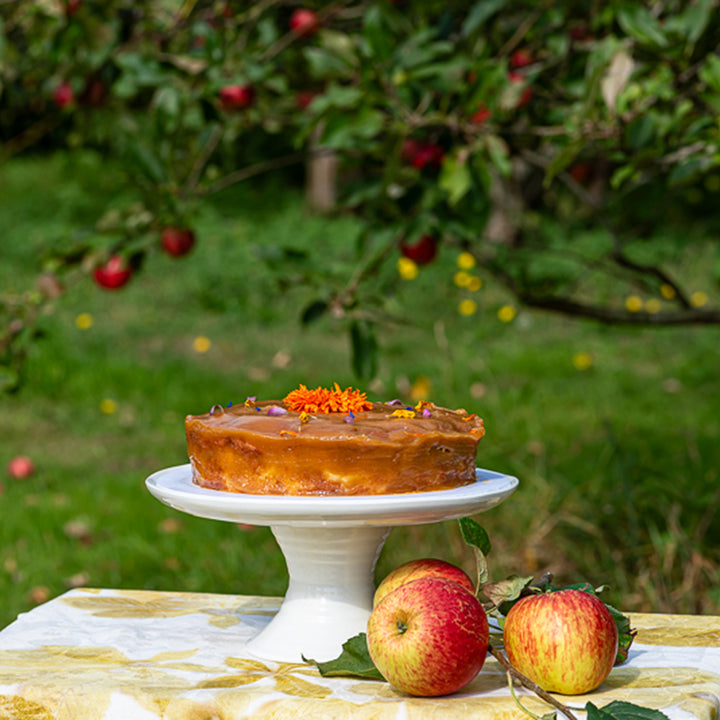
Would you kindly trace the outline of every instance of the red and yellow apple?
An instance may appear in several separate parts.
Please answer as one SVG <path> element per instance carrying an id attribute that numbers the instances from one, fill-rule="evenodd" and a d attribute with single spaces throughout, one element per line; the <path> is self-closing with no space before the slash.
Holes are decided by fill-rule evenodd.
<path id="1" fill-rule="evenodd" d="M 618 631 L 614 618 L 603 602 L 594 595 L 580 590 L 569 589 L 527 596 L 518 601 L 508 612 L 503 630 L 505 651 L 512 665 L 544 690 L 569 695 L 582 694 L 596 689 L 608 676 L 614 664 L 618 647 Z"/>
<path id="2" fill-rule="evenodd" d="M 487 617 L 480 601 L 463 586 L 446 578 L 427 576 L 402 585 L 384 597 L 372 610 L 367 627 L 367 640 L 370 657 L 381 674 L 396 690 L 417 696 L 438 696 L 453 693 L 468 684 L 482 668 L 487 654 L 489 633 Z"/>
<path id="3" fill-rule="evenodd" d="M 423 558 L 407 562 L 399 566 L 389 573 L 380 583 L 375 592 L 373 600 L 373 606 L 377 605 L 384 597 L 404 584 L 426 577 L 437 577 L 451 580 L 459 584 L 474 594 L 475 590 L 474 584 L 468 575 L 460 568 L 446 561 L 435 558 Z"/>

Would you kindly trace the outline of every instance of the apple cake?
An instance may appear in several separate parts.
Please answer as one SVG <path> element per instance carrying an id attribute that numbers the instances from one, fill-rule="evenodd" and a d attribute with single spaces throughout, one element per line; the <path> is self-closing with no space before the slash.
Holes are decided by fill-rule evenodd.
<path id="1" fill-rule="evenodd" d="M 461 409 L 451 410 L 426 401 L 410 406 L 395 400 L 386 403 L 370 402 L 364 393 L 351 388 L 343 390 L 336 384 L 331 389 L 300 386 L 280 401 L 260 401 L 250 396 L 244 403 L 225 406 L 215 405 L 205 414 L 187 416 L 185 422 L 188 452 L 194 483 L 202 487 L 229 492 L 268 495 L 372 495 L 406 493 L 454 488 L 474 482 L 477 446 L 485 431 L 482 419 Z"/>

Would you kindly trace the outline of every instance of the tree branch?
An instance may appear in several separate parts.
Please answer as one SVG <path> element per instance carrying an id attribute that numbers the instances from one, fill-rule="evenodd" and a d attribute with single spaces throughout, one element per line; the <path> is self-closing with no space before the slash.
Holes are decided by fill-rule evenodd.
<path id="1" fill-rule="evenodd" d="M 502 651 L 490 645 L 489 650 L 490 654 L 494 657 L 511 676 L 527 689 L 534 693 L 543 700 L 564 714 L 570 720 L 578 720 L 577 716 L 566 706 L 560 702 L 516 669 L 511 664 Z"/>
<path id="2" fill-rule="evenodd" d="M 720 309 L 689 308 L 680 311 L 651 313 L 645 312 L 630 312 L 621 309 L 589 305 L 564 297 L 540 297 L 527 293 L 515 292 L 519 299 L 527 305 L 535 308 L 554 311 L 570 316 L 582 317 L 597 320 L 609 324 L 635 326 L 650 326 L 711 325 L 720 324 Z"/>
<path id="3" fill-rule="evenodd" d="M 257 163 L 231 173 L 216 181 L 205 188 L 198 190 L 198 195 L 203 196 L 213 194 L 222 190 L 237 182 L 241 182 L 266 172 L 290 166 L 303 161 L 309 158 L 325 154 L 331 151 L 321 148 L 314 151 L 303 151 Z"/>

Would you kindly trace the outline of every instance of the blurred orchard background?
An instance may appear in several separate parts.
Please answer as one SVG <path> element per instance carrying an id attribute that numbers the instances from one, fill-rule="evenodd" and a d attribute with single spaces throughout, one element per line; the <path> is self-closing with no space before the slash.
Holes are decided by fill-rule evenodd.
<path id="1" fill-rule="evenodd" d="M 298 384 L 360 386 L 373 399 L 426 399 L 478 413 L 487 422 L 478 465 L 519 476 L 521 487 L 508 502 L 478 518 L 490 533 L 492 577 L 553 572 L 557 582 L 607 584 L 607 599 L 625 610 L 719 613 L 720 379 L 720 19 L 717 0 L 534 3 L 499 0 L 340 0 L 330 3 L 284 0 L 4 0 L 0 5 L 0 464 L 0 584 L 2 625 L 37 603 L 78 585 L 282 595 L 287 582 L 285 564 L 269 530 L 192 518 L 162 506 L 145 491 L 144 478 L 157 469 L 186 462 L 183 416 L 247 396 L 279 398 Z M 394 529 L 378 564 L 379 576 L 404 560 L 427 555 L 474 567 L 454 523 Z"/>

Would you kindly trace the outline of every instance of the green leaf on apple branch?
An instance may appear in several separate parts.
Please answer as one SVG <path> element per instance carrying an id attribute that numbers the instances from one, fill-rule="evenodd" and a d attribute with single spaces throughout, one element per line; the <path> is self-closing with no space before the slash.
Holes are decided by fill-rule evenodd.
<path id="1" fill-rule="evenodd" d="M 486 556 L 491 551 L 491 545 L 487 531 L 475 521 L 470 518 L 465 517 L 459 519 L 459 523 L 462 536 L 465 542 L 473 548 L 475 554 L 477 570 L 477 589 L 479 590 L 489 580 L 489 574 Z"/>
<path id="2" fill-rule="evenodd" d="M 487 584 L 482 587 L 483 594 L 498 608 L 502 610 L 501 606 L 505 603 L 514 601 L 519 599 L 525 589 L 529 586 L 533 579 L 532 576 L 520 577 L 522 576 L 513 575 L 504 580 Z"/>
<path id="3" fill-rule="evenodd" d="M 321 675 L 326 677 L 339 676 L 348 676 L 369 679 L 384 680 L 370 657 L 367 644 L 367 638 L 365 633 L 360 633 L 346 641 L 343 645 L 341 654 L 338 658 L 324 662 L 320 662 L 303 657 L 303 660 L 316 665 Z"/>
<path id="4" fill-rule="evenodd" d="M 618 630 L 618 651 L 615 662 L 615 666 L 622 664 L 627 660 L 630 647 L 632 644 L 638 632 L 631 627 L 629 618 L 613 607 L 605 603 L 606 606 L 611 613 L 616 623 Z"/>
<path id="5" fill-rule="evenodd" d="M 463 539 L 467 544 L 476 548 L 484 555 L 488 555 L 491 549 L 491 543 L 488 535 L 484 528 L 471 518 L 465 517 L 459 519 L 459 524 Z"/>
<path id="6" fill-rule="evenodd" d="M 624 701 L 614 701 L 601 708 L 597 708 L 592 702 L 588 702 L 585 707 L 587 714 L 587 720 L 668 720 L 668 717 L 661 711 L 640 706 Z"/>

